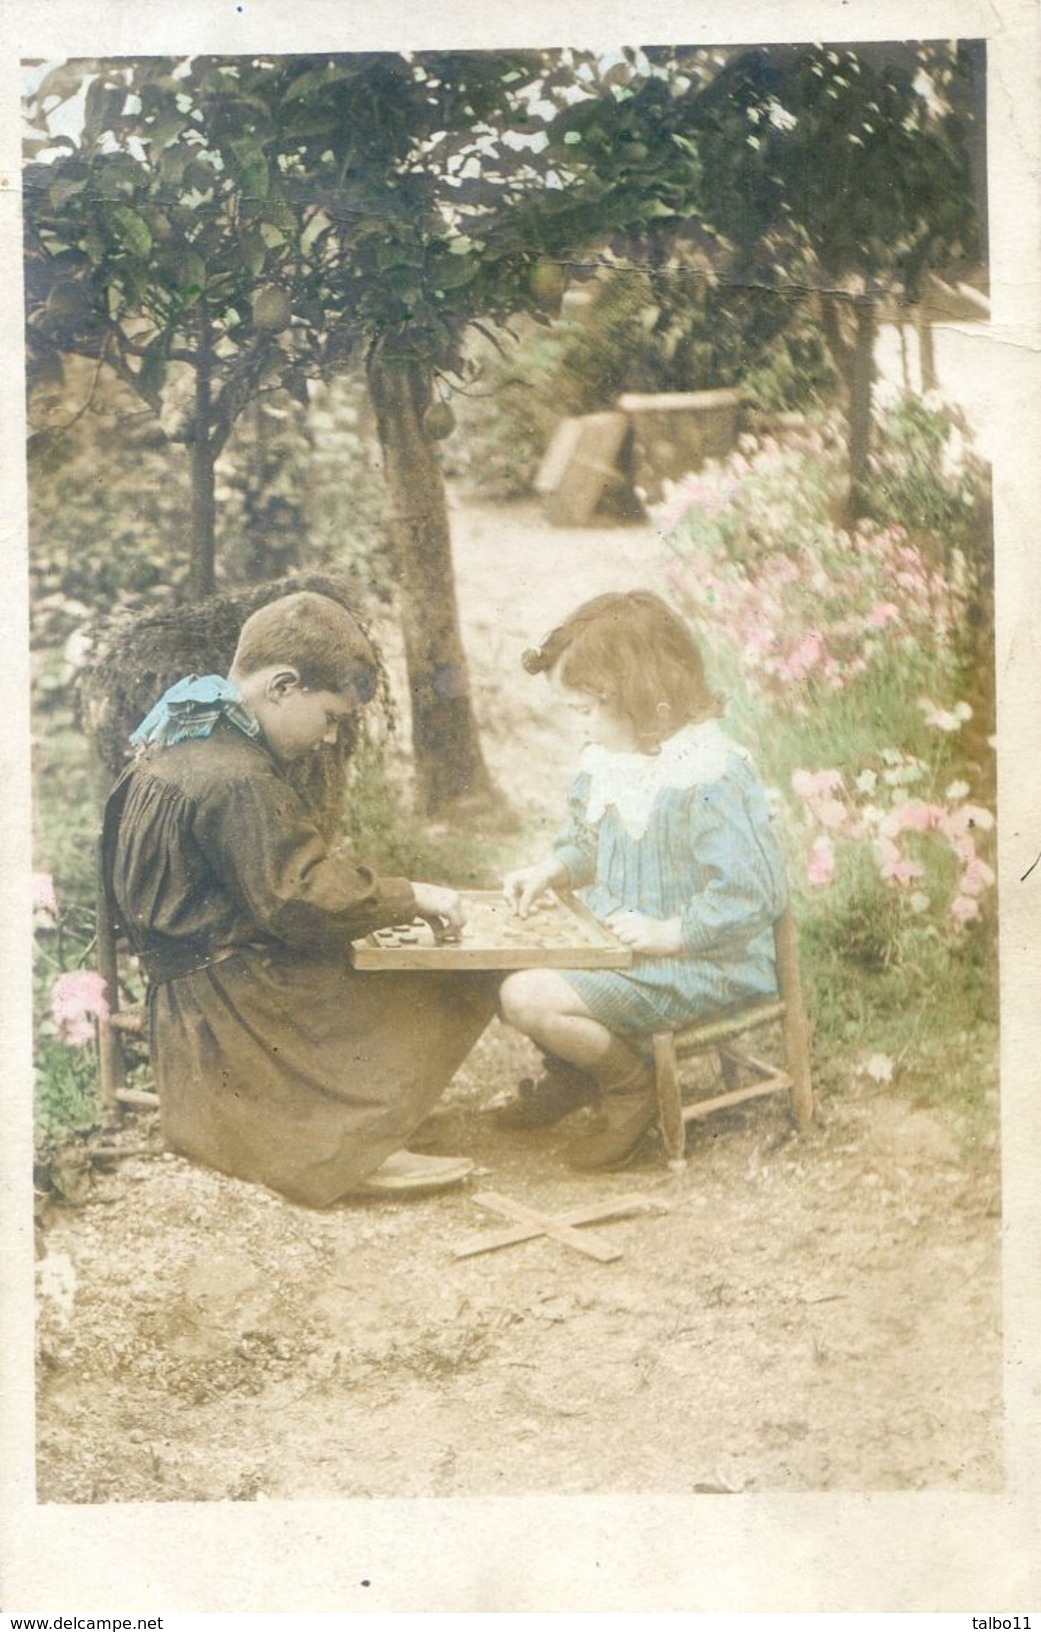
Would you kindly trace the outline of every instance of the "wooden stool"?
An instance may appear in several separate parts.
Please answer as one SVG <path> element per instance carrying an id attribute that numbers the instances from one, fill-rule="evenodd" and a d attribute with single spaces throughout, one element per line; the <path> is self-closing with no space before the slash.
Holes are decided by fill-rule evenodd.
<path id="1" fill-rule="evenodd" d="M 679 1030 L 653 1034 L 653 1054 L 662 1135 L 670 1168 L 680 1172 L 685 1164 L 686 1123 L 746 1100 L 778 1092 L 787 1092 L 797 1124 L 804 1128 L 813 1118 L 813 1100 L 809 1052 L 809 1026 L 803 1002 L 796 931 L 790 909 L 786 909 L 774 928 L 779 997 L 731 1010 L 712 1020 Z M 726 1090 L 683 1104 L 680 1063 L 711 1050 L 718 1051 Z M 772 1024 L 781 1026 L 783 1068 L 758 1058 L 733 1045 L 739 1037 Z M 752 1072 L 756 1080 L 745 1086 L 734 1086 L 742 1070 Z"/>

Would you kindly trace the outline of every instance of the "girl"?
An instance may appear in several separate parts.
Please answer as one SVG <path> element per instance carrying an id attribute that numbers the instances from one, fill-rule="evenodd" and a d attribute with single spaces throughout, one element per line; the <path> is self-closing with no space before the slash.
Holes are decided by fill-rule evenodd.
<path id="1" fill-rule="evenodd" d="M 332 598 L 303 591 L 274 600 L 246 619 L 229 677 L 190 678 L 169 690 L 132 736 L 142 754 L 115 788 L 107 806 L 103 844 L 106 885 L 114 916 L 137 949 L 149 986 L 150 1046 L 165 1138 L 171 1149 L 241 1178 L 270 1186 L 299 1203 L 323 1207 L 350 1193 L 394 1194 L 455 1184 L 472 1168 L 469 1159 L 416 1155 L 402 1149 L 494 1013 L 494 984 L 480 975 L 358 973 L 349 964 L 350 940 L 423 911 L 462 923 L 461 899 L 448 887 L 378 876 L 342 850 L 329 850 L 287 774 L 287 767 L 334 739 L 343 724 L 374 694 L 377 662 L 371 646 L 345 608 Z"/>
<path id="2" fill-rule="evenodd" d="M 586 743 L 570 795 L 570 824 L 557 838 L 551 857 L 506 875 L 503 893 L 521 918 L 551 885 L 579 889 L 591 908 L 635 954 L 631 971 L 522 970 L 507 976 L 500 993 L 501 1014 L 547 1053 L 547 1074 L 498 1114 L 508 1127 L 546 1126 L 599 1095 L 602 1109 L 596 1131 L 570 1147 L 570 1165 L 588 1170 L 618 1165 L 629 1159 L 656 1116 L 654 1078 L 641 1044 L 651 1033 L 688 1024 L 738 1003 L 776 993 L 772 925 L 784 909 L 786 893 L 783 865 L 764 795 L 748 754 L 724 734 L 716 720 L 722 705 L 706 684 L 699 649 L 684 622 L 650 591 L 601 595 L 579 608 L 522 660 L 529 673 L 547 673 L 562 708 L 580 722 Z"/>

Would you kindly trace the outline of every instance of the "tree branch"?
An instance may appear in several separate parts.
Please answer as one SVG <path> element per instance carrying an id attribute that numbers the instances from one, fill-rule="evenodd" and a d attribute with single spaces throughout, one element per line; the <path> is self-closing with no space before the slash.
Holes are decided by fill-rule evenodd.
<path id="1" fill-rule="evenodd" d="M 56 439 L 65 436 L 89 410 L 93 402 L 103 366 L 107 360 L 106 354 L 110 337 L 106 336 L 99 352 L 85 399 L 80 406 L 65 423 L 58 426 L 42 428 L 45 434 Z"/>
<path id="2" fill-rule="evenodd" d="M 211 425 L 210 445 L 215 455 L 219 454 L 225 445 L 239 416 L 257 391 L 276 348 L 267 340 L 258 340 L 253 349 L 242 354 L 236 368 L 228 376 L 214 406 Z"/>

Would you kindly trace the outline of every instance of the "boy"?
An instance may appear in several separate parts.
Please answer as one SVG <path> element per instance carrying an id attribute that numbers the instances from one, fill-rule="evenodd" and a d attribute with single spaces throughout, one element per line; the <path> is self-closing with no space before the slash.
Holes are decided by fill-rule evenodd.
<path id="1" fill-rule="evenodd" d="M 172 1149 L 236 1176 L 268 1185 L 303 1205 L 325 1206 L 349 1194 L 397 1194 L 455 1184 L 473 1167 L 466 1159 L 413 1155 L 401 1147 L 441 1093 L 495 1010 L 494 981 L 468 975 L 359 973 L 348 962 L 350 940 L 421 911 L 461 923 L 460 899 L 450 888 L 378 876 L 340 850 L 330 851 L 283 771 L 290 762 L 334 740 L 340 724 L 373 697 L 377 666 L 372 647 L 344 607 L 325 595 L 290 594 L 261 608 L 244 623 L 229 677 L 190 678 L 169 690 L 130 739 L 143 751 L 111 795 L 105 821 L 105 872 L 116 919 L 139 953 L 149 987 L 150 1042 L 165 1138 Z"/>

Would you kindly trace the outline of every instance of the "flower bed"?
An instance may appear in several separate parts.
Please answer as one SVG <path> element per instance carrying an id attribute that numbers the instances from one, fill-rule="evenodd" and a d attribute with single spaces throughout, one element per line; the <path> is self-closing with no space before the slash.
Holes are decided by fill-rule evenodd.
<path id="1" fill-rule="evenodd" d="M 967 932 L 980 933 L 992 910 L 994 866 L 993 772 L 987 726 L 968 697 L 988 695 L 980 652 L 976 566 L 984 552 L 953 527 L 943 533 L 909 529 L 885 513 L 847 528 L 839 524 L 844 475 L 842 450 L 826 430 L 810 428 L 780 438 L 744 438 L 736 454 L 674 484 L 652 517 L 676 558 L 668 582 L 673 597 L 699 631 L 738 734 L 757 749 L 763 773 L 785 808 L 792 874 L 813 939 L 829 935 L 842 960 L 870 967 L 922 966 L 922 955 L 952 956 Z"/>

